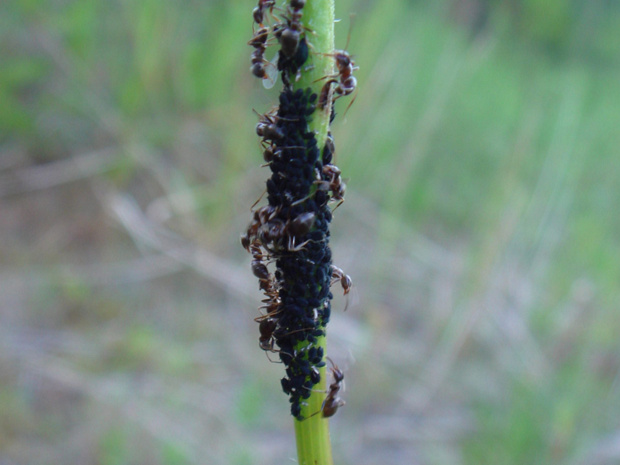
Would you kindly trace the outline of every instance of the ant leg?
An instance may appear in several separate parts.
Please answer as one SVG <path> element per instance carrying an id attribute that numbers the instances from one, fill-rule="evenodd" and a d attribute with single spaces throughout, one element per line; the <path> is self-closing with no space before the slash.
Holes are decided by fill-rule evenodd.
<path id="1" fill-rule="evenodd" d="M 265 354 L 268 359 L 270 362 L 271 363 L 280 363 L 280 364 L 284 362 L 281 361 L 276 361 L 272 360 L 269 356 L 269 352 L 267 351 L 265 351 Z"/>
<path id="2" fill-rule="evenodd" d="M 352 105 L 356 99 L 358 94 L 357 92 L 357 88 L 356 88 L 354 97 L 352 99 L 346 109 L 343 115 L 343 119 L 345 117 L 349 109 Z"/>
<path id="3" fill-rule="evenodd" d="M 281 364 L 285 362 L 279 361 L 273 361 L 269 356 L 269 352 L 274 353 L 283 353 L 289 355 L 291 355 L 286 352 L 281 351 L 279 350 L 275 350 L 275 349 L 268 352 L 266 351 L 265 353 L 268 359 L 271 363 L 279 363 Z"/>
<path id="4" fill-rule="evenodd" d="M 326 394 L 329 392 L 326 390 L 317 390 L 305 387 L 306 386 L 301 386 L 305 389 L 309 391 L 314 392 Z"/>
<path id="5" fill-rule="evenodd" d="M 323 401 L 323 402 L 320 409 L 308 417 L 306 417 L 302 420 L 300 421 L 304 421 L 310 418 L 311 418 L 316 415 L 323 412 L 323 411 L 327 398 Z"/>
<path id="6" fill-rule="evenodd" d="M 333 214 L 338 207 L 344 202 L 344 199 L 340 199 L 340 202 L 331 210 L 332 214 Z"/>
<path id="7" fill-rule="evenodd" d="M 294 237 L 290 237 L 287 249 L 290 252 L 298 252 L 304 249 L 304 246 L 310 242 L 312 240 L 308 240 L 304 241 L 301 245 L 295 246 L 295 239 Z"/>
<path id="8" fill-rule="evenodd" d="M 350 297 L 348 293 L 349 292 L 345 293 L 345 307 L 343 311 L 344 312 L 346 312 L 348 308 L 350 300 Z"/>
<path id="9" fill-rule="evenodd" d="M 291 355 L 286 352 L 280 350 L 272 349 L 270 350 L 265 350 L 265 353 L 268 359 L 271 363 L 284 363 L 281 361 L 274 361 L 269 357 L 269 353 L 283 353 L 290 356 Z"/>
<path id="10" fill-rule="evenodd" d="M 315 193 L 310 193 L 309 195 L 301 199 L 294 202 L 290 205 L 292 207 L 301 203 L 307 200 L 313 196 L 314 194 Z"/>
<path id="11" fill-rule="evenodd" d="M 273 9 L 277 9 L 281 11 L 282 9 L 282 8 L 275 6 L 269 10 L 270 16 L 271 14 L 271 19 L 275 21 L 275 23 L 279 23 L 280 22 L 278 16 L 277 18 L 273 12 Z"/>
<path id="12" fill-rule="evenodd" d="M 313 81 L 313 83 L 315 83 L 321 81 L 325 79 L 332 78 L 332 79 L 340 77 L 338 73 L 335 74 L 330 75 L 326 75 L 320 78 Z M 312 66 L 314 66 L 313 64 Z"/>
<path id="13" fill-rule="evenodd" d="M 266 192 L 267 194 L 267 189 L 265 189 L 258 199 L 257 199 L 251 207 L 250 211 L 254 211 L 253 209 L 261 200 L 265 194 Z"/>
<path id="14" fill-rule="evenodd" d="M 276 315 L 281 312 L 281 308 L 277 310 L 272 312 L 270 312 L 265 315 L 261 315 L 257 317 L 254 318 L 254 321 L 258 323 L 262 322 L 264 320 L 272 317 Z"/>

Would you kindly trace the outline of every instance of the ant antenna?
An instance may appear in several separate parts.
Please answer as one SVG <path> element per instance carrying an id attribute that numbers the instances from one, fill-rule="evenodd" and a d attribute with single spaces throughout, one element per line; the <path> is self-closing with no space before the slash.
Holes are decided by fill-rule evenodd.
<path id="1" fill-rule="evenodd" d="M 354 13 L 350 13 L 350 23 L 349 28 L 346 45 L 345 44 L 344 50 L 347 50 L 348 48 L 354 23 L 356 16 L 356 14 Z"/>

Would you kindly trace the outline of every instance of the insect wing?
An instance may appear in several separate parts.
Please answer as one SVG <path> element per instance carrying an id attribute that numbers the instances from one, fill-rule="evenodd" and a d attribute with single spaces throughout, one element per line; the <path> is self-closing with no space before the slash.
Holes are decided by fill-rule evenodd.
<path id="1" fill-rule="evenodd" d="M 278 76 L 278 66 L 277 68 L 279 54 L 276 53 L 273 59 L 269 62 L 265 68 L 265 72 L 266 76 L 262 81 L 263 87 L 266 89 L 271 89 L 276 84 Z"/>

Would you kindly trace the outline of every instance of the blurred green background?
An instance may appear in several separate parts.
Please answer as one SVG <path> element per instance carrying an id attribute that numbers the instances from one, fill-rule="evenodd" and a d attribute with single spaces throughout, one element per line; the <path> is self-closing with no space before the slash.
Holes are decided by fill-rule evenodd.
<path id="1" fill-rule="evenodd" d="M 332 236 L 335 263 L 353 277 L 355 288 L 346 313 L 344 299 L 337 295 L 328 335 L 329 353 L 346 372 L 346 405 L 331 422 L 335 459 L 338 464 L 560 464 L 620 464 L 620 318 L 618 312 L 620 273 L 620 130 L 620 3 L 612 0 L 474 0 L 417 1 L 337 0 L 337 47 L 346 45 L 350 12 L 356 13 L 349 48 L 359 66 L 357 100 L 343 118 L 347 98 L 340 101 L 334 127 L 338 163 L 348 184 L 347 200 L 335 213 Z M 224 464 L 243 465 L 289 463 L 296 454 L 286 396 L 280 391 L 281 365 L 270 364 L 258 346 L 255 318 L 261 296 L 238 238 L 268 175 L 254 129 L 256 114 L 275 105 L 279 85 L 268 91 L 248 73 L 254 1 L 195 0 L 3 0 L 0 8 L 0 464 Z"/>

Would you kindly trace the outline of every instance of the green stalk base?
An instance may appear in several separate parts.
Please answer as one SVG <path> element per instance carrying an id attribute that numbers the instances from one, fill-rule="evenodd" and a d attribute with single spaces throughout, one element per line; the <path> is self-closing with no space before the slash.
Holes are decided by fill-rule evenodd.
<path id="1" fill-rule="evenodd" d="M 298 460 L 299 465 L 333 465 L 328 419 L 323 418 L 321 410 L 325 398 L 326 380 L 327 372 L 326 367 L 322 367 L 319 371 L 321 376 L 321 381 L 315 387 L 309 399 L 306 400 L 307 405 L 302 407 L 302 414 L 305 419 L 301 421 L 297 420 L 294 421 L 297 446 Z M 325 338 L 321 337 L 317 344 L 325 349 Z"/>

